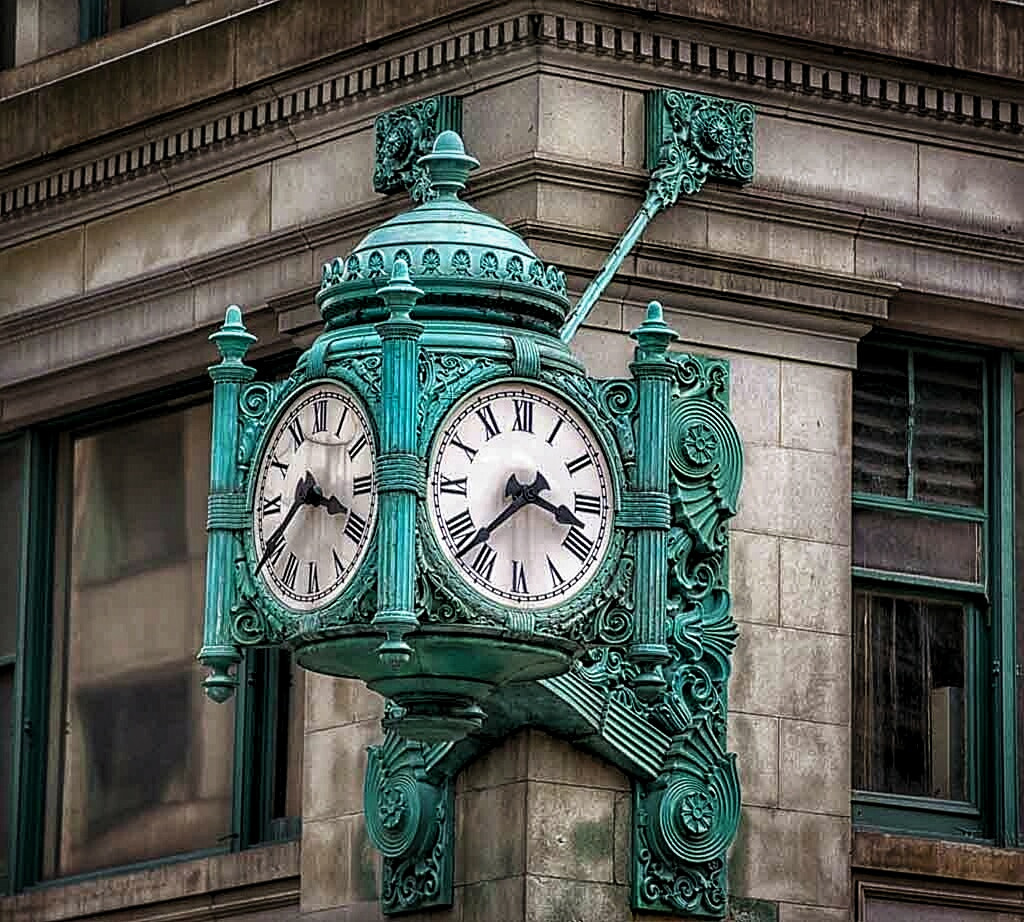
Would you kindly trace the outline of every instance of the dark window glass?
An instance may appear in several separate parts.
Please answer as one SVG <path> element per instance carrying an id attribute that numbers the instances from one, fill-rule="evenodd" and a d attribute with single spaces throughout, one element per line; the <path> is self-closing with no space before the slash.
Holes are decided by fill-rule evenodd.
<path id="1" fill-rule="evenodd" d="M 130 25 L 182 5 L 181 0 L 120 0 L 120 23 L 122 27 Z"/>
<path id="2" fill-rule="evenodd" d="M 13 751 L 13 682 L 14 670 L 13 665 L 0 665 L 0 885 L 8 876 L 8 861 L 7 848 L 9 825 L 9 797 L 11 778 L 11 766 Z"/>
<path id="3" fill-rule="evenodd" d="M 233 705 L 217 705 L 204 697 L 195 652 L 200 647 L 205 575 L 205 520 L 208 483 L 210 410 L 206 404 L 74 439 L 70 569 L 65 616 L 58 619 L 52 687 L 64 734 L 52 738 L 49 842 L 47 876 L 61 876 L 222 845 L 231 833 L 231 791 L 233 767 Z"/>
<path id="4" fill-rule="evenodd" d="M 23 483 L 22 470 L 24 450 L 24 442 L 19 439 L 0 442 L 0 510 L 3 510 L 4 524 L 0 531 L 0 662 L 5 657 L 13 657 L 16 651 L 17 628 L 18 584 L 20 568 L 22 519 L 21 514 Z"/>
<path id="5" fill-rule="evenodd" d="M 853 515 L 854 535 L 854 565 L 895 572 L 974 582 L 981 582 L 981 528 L 977 522 L 943 519 L 870 508 L 856 508 Z"/>
<path id="6" fill-rule="evenodd" d="M 854 448 L 853 491 L 902 498 L 907 495 L 908 401 L 907 354 L 902 350 L 874 347 L 865 344 L 860 347 L 853 396 L 853 426 Z"/>
<path id="7" fill-rule="evenodd" d="M 16 18 L 16 0 L 0 0 L 0 69 L 13 67 L 15 62 Z"/>
<path id="8" fill-rule="evenodd" d="M 21 548 L 24 442 L 19 439 L 0 442 L 0 507 L 4 515 L 4 526 L 0 531 L 0 886 L 8 875 L 8 857 L 9 807 L 11 790 L 14 729 L 13 696 L 17 641 Z"/>
<path id="9" fill-rule="evenodd" d="M 919 597 L 905 597 L 860 591 L 855 593 L 854 781 L 854 787 L 860 790 L 958 800 L 965 799 L 966 748 L 965 677 L 967 616 L 963 605 Z"/>
<path id="10" fill-rule="evenodd" d="M 984 412 L 982 364 L 920 351 L 864 345 L 860 349 L 853 396 L 854 455 L 853 462 L 853 488 L 856 492 L 950 506 L 980 508 L 984 506 Z"/>
<path id="11" fill-rule="evenodd" d="M 1024 373 L 1017 373 L 1015 377 L 1015 422 L 1014 430 L 1016 458 L 1015 483 L 1015 516 L 1014 531 L 1016 566 L 1017 696 L 1017 752 L 1024 754 Z M 1024 842 L 1024 755 L 1019 757 L 1019 818 L 1021 841 Z"/>
<path id="12" fill-rule="evenodd" d="M 959 361 L 948 357 L 915 352 L 913 356 L 914 400 L 913 420 L 914 430 L 912 443 L 915 486 L 914 498 L 923 502 L 979 508 L 984 505 L 983 388 L 980 363 Z"/>

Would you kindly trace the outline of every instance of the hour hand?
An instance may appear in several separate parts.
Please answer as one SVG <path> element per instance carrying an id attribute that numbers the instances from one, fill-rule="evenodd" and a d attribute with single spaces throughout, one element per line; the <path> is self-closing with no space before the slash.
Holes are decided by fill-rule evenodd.
<path id="1" fill-rule="evenodd" d="M 518 498 L 525 495 L 527 502 L 534 502 L 541 492 L 549 490 L 550 486 L 543 474 L 538 471 L 531 484 L 521 484 L 515 474 L 510 475 L 505 488 L 505 498 Z"/>
<path id="2" fill-rule="evenodd" d="M 563 525 L 570 525 L 581 529 L 585 529 L 585 525 L 566 505 L 562 504 L 556 506 L 543 497 L 537 496 L 532 501 L 532 503 L 547 511 L 552 513 L 555 517 L 556 522 Z"/>
<path id="3" fill-rule="evenodd" d="M 319 485 L 315 485 L 308 491 L 306 502 L 315 507 L 323 508 L 328 514 L 333 515 L 339 514 L 348 511 L 348 507 L 343 504 L 334 494 L 329 497 L 324 496 L 322 489 Z"/>

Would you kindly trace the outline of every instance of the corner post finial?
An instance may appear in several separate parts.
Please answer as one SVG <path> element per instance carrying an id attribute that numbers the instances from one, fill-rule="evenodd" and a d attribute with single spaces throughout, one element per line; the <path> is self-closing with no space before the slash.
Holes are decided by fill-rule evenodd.
<path id="1" fill-rule="evenodd" d="M 462 138 L 454 131 L 448 130 L 440 133 L 435 140 L 431 153 L 419 158 L 417 164 L 424 168 L 429 175 L 431 188 L 440 198 L 449 199 L 457 198 L 457 194 L 465 188 L 469 173 L 479 167 L 479 160 L 466 153 Z"/>
<path id="2" fill-rule="evenodd" d="M 237 545 L 237 534 L 243 515 L 244 496 L 238 492 L 239 480 L 236 462 L 238 441 L 238 406 L 241 387 L 253 379 L 254 370 L 243 363 L 244 356 L 256 339 L 244 326 L 241 309 L 235 304 L 227 308 L 223 326 L 209 337 L 215 344 L 223 360 L 207 370 L 213 381 L 213 393 L 210 492 L 208 502 L 208 544 L 203 645 L 196 658 L 211 670 L 203 682 L 205 693 L 216 702 L 225 702 L 234 692 L 239 680 L 232 671 L 242 657 L 231 635 L 230 618 L 235 599 L 234 567 Z"/>
<path id="3" fill-rule="evenodd" d="M 419 626 L 414 609 L 415 583 L 416 498 L 424 493 L 424 478 L 416 448 L 418 389 L 418 341 L 424 326 L 411 318 L 411 311 L 424 292 L 412 283 L 405 260 L 396 258 L 389 283 L 377 291 L 389 311 L 389 318 L 375 327 L 382 341 L 381 450 L 378 483 L 380 498 L 378 537 L 378 608 L 372 624 L 386 635 L 376 651 L 381 660 L 397 670 L 411 658 L 412 649 L 403 637 Z"/>

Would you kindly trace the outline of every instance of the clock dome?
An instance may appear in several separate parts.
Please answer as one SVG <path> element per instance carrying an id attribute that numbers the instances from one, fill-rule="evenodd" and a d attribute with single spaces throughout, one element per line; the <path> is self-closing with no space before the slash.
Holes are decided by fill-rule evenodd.
<path id="1" fill-rule="evenodd" d="M 366 235 L 346 258 L 336 258 L 323 266 L 321 287 L 316 299 L 329 329 L 373 319 L 383 305 L 376 291 L 388 282 L 396 259 L 405 260 L 412 282 L 424 292 L 413 313 L 418 318 L 476 319 L 557 334 L 570 308 L 564 275 L 557 267 L 543 264 L 515 231 L 458 198 L 470 172 L 480 164 L 466 153 L 460 136 L 449 130 L 438 135 L 432 153 L 419 159 L 429 176 L 436 197 L 389 220 Z"/>

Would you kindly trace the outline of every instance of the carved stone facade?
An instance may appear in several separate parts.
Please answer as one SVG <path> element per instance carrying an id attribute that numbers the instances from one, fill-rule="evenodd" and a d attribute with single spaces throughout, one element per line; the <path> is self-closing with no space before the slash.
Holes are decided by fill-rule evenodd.
<path id="1" fill-rule="evenodd" d="M 215 842 L 209 854 L 34 888 L 0 898 L 0 917 L 20 922 L 97 917 L 266 920 L 380 919 L 380 905 L 443 921 L 632 919 L 631 901 L 669 919 L 719 913 L 722 889 L 731 895 L 726 918 L 778 922 L 967 918 L 981 922 L 1020 915 L 1021 852 L 984 842 L 946 842 L 863 830 L 851 817 L 851 381 L 859 340 L 876 327 L 999 349 L 1024 349 L 1018 312 L 1024 288 L 1021 5 L 995 0 L 963 17 L 946 2 L 875 9 L 868 2 L 821 7 L 812 25 L 794 5 L 762 7 L 605 4 L 346 4 L 293 0 L 248 5 L 202 0 L 45 58 L 69 38 L 18 38 L 18 66 L 0 74 L 0 434 L 61 431 L 73 413 L 123 407 L 205 374 L 217 357 L 207 338 L 236 302 L 260 342 L 250 359 L 271 370 L 245 392 L 237 460 L 251 464 L 258 420 L 285 387 L 272 361 L 308 348 L 322 326 L 315 293 L 341 279 L 382 285 L 397 258 L 473 286 L 518 286 L 575 303 L 644 202 L 650 172 L 686 117 L 708 162 L 737 135 L 756 144 L 753 181 L 741 188 L 721 181 L 721 171 L 676 164 L 637 244 L 571 343 L 576 356 L 606 387 L 580 396 L 603 412 L 623 459 L 634 453 L 629 366 L 648 301 L 658 299 L 679 336 L 668 419 L 672 483 L 668 543 L 672 704 L 636 699 L 624 634 L 631 612 L 612 608 L 597 629 L 607 645 L 546 684 L 541 701 L 506 701 L 507 732 L 486 739 L 471 753 L 403 742 L 383 731 L 384 701 L 356 683 L 309 674 L 305 692 L 301 837 L 238 851 Z M 445 128 L 457 128 L 482 164 L 471 202 L 521 234 L 538 260 L 457 247 L 353 252 L 363 235 L 407 206 L 407 188 L 427 193 L 410 163 Z M 427 348 L 419 364 L 419 386 L 439 398 L 422 412 L 436 423 L 456 389 L 494 373 L 493 356 L 437 360 Z M 344 371 L 369 404 L 381 398 L 380 358 L 369 353 Z M 248 641 L 283 636 L 242 604 L 233 629 Z M 45 27 L 47 4 L 16 3 L 15 30 Z M 536 371 L 540 360 L 510 336 L 504 368 Z M 653 730 L 624 757 L 627 722 L 640 713 Z M 535 728 L 554 711 L 576 715 L 557 738 Z M 694 112 L 699 96 L 731 100 L 731 111 Z M 736 829 L 727 871 L 709 855 Z M 451 889 L 453 908 L 428 909 L 431 894 Z M 364 814 L 364 779 L 376 792 L 376 815 Z M 730 474 L 743 451 L 743 494 Z M 374 587 L 367 582 L 364 618 L 372 618 Z M 626 562 L 609 579 L 636 579 Z M 727 551 L 720 523 L 731 513 Z"/>

